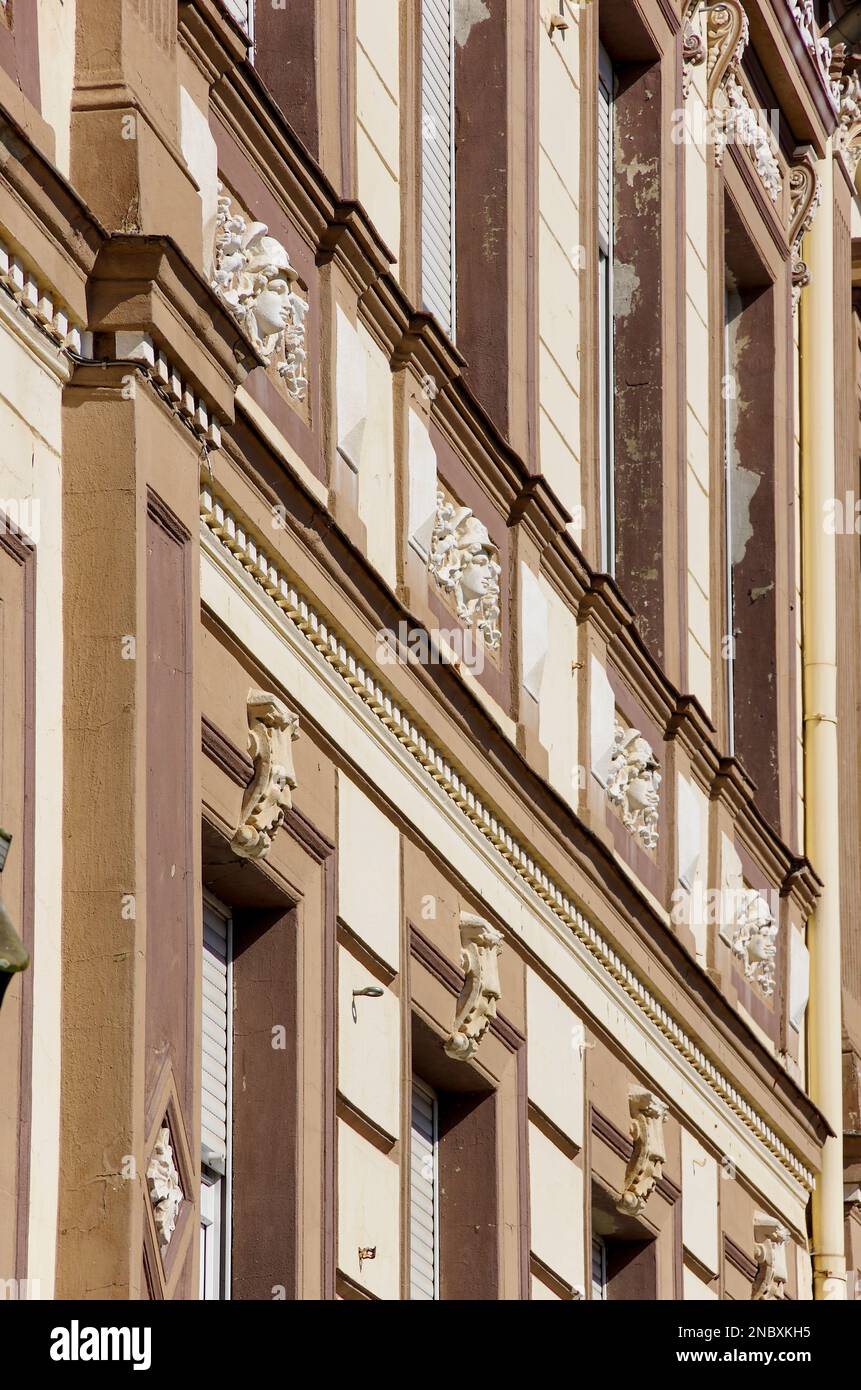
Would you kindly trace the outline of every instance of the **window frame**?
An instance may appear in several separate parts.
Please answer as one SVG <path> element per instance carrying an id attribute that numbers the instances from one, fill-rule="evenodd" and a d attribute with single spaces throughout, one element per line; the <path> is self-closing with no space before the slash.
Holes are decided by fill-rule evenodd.
<path id="1" fill-rule="evenodd" d="M 216 1194 L 211 1212 L 207 1212 L 206 1229 L 217 1226 L 218 1254 L 213 1263 L 218 1275 L 217 1281 L 218 1291 L 207 1296 L 214 1301 L 228 1301 L 231 1297 L 232 1151 L 233 1122 L 232 1111 L 233 1029 L 234 1006 L 233 989 L 233 919 L 231 909 L 205 889 L 203 895 L 203 912 L 216 915 L 224 921 L 226 932 L 226 1002 L 228 1026 L 226 1030 L 226 1103 L 224 1172 L 219 1172 L 200 1151 L 200 1219 L 201 1231 L 200 1276 L 201 1298 L 204 1285 L 204 1188 Z M 201 1011 L 203 983 L 201 971 Z M 203 1042 L 201 1026 L 201 1064 Z M 206 950 L 201 938 L 201 950 Z"/>

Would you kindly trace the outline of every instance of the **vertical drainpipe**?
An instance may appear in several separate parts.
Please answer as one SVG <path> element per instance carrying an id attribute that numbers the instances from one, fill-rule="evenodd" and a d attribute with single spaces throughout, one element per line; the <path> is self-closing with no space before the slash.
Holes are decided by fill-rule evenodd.
<path id="1" fill-rule="evenodd" d="M 809 926 L 808 938 L 811 955 L 811 987 L 808 1023 L 809 1090 L 835 1133 L 824 1141 L 821 1172 L 813 1197 L 813 1259 L 814 1297 L 818 1300 L 842 1300 L 847 1297 L 843 1220 L 843 1120 L 841 1022 L 840 837 L 838 796 L 836 535 L 826 534 L 824 503 L 836 495 L 836 446 L 834 384 L 834 240 L 832 142 L 818 167 L 823 196 L 805 248 L 812 281 L 801 296 L 801 461 L 805 852 L 825 884 Z"/>

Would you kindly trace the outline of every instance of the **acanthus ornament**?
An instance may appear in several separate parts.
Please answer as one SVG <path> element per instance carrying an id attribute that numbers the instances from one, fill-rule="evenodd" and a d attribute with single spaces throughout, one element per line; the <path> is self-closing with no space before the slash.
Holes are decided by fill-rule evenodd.
<path id="1" fill-rule="evenodd" d="M 757 1265 L 751 1296 L 752 1301 L 778 1301 L 784 1299 L 787 1278 L 786 1246 L 791 1235 L 778 1219 L 758 1211 L 754 1218 L 754 1255 Z"/>
<path id="2" fill-rule="evenodd" d="M 821 197 L 821 185 L 816 173 L 814 152 L 809 146 L 796 151 L 796 161 L 790 169 L 789 184 L 791 211 L 789 239 L 792 250 L 792 268 L 793 308 L 797 308 L 801 291 L 810 281 L 810 273 L 801 256 L 802 243 L 814 220 Z"/>
<path id="3" fill-rule="evenodd" d="M 220 182 L 215 236 L 212 287 L 230 312 L 248 335 L 261 358 L 276 369 L 291 397 L 299 402 L 305 398 L 307 388 L 306 365 L 307 361 L 305 321 L 308 305 L 297 291 L 298 275 L 284 246 L 268 233 L 267 224 L 249 221 L 233 208 L 231 197 Z"/>
<path id="4" fill-rule="evenodd" d="M 633 1151 L 626 1173 L 624 1190 L 617 1204 L 617 1210 L 627 1215 L 639 1216 L 661 1177 L 666 1156 L 663 1127 L 668 1111 L 668 1105 L 649 1091 L 636 1089 L 629 1092 L 629 1108 L 632 1120 L 631 1131 L 633 1142 Z"/>
<path id="5" fill-rule="evenodd" d="M 614 742 L 606 785 L 608 799 L 619 813 L 624 825 L 639 841 L 646 850 L 653 851 L 657 848 L 659 837 L 659 814 L 661 774 L 659 764 L 649 743 L 636 728 L 626 727 L 616 716 Z"/>
<path id="6" fill-rule="evenodd" d="M 496 1016 L 497 1003 L 501 995 L 501 988 L 498 962 L 503 940 L 502 934 L 483 919 L 475 914 L 463 912 L 460 919 L 461 961 L 465 979 L 457 1002 L 454 1029 L 443 1047 L 450 1058 L 466 1062 L 474 1056 L 480 1042 L 491 1022 Z"/>
<path id="7" fill-rule="evenodd" d="M 469 508 L 459 506 L 439 491 L 437 495 L 436 515 L 429 552 L 428 568 L 442 591 L 453 599 L 458 617 L 466 624 L 474 627 L 490 651 L 497 651 L 501 642 L 500 613 L 500 567 L 497 548 L 491 540 L 487 528 Z"/>
<path id="8" fill-rule="evenodd" d="M 248 749 L 254 764 L 254 773 L 244 795 L 240 823 L 232 842 L 233 851 L 241 857 L 262 859 L 271 847 L 273 838 L 292 806 L 291 791 L 297 787 L 293 758 L 292 743 L 299 735 L 299 721 L 275 695 L 253 689 L 247 697 L 247 714 L 249 725 Z"/>
<path id="9" fill-rule="evenodd" d="M 818 71 L 823 86 L 833 99 L 835 98 L 831 76 L 832 50 L 827 39 L 819 35 L 816 23 L 813 0 L 790 0 L 790 8 L 804 43 L 806 49 Z"/>
<path id="10" fill-rule="evenodd" d="M 174 1156 L 169 1126 L 165 1123 L 160 1129 L 151 1155 L 146 1175 L 149 1194 L 160 1247 L 163 1252 L 167 1249 L 175 1229 L 179 1210 L 184 1199 L 184 1194 Z"/>
<path id="11" fill-rule="evenodd" d="M 837 127 L 835 133 L 835 146 L 845 159 L 854 182 L 861 153 L 861 81 L 857 67 L 846 70 L 848 56 L 846 44 L 841 44 L 834 47 L 832 71 L 834 75 L 832 88 L 837 106 Z"/>
<path id="12" fill-rule="evenodd" d="M 741 889 L 733 894 L 735 909 L 730 929 L 730 940 L 733 953 L 742 965 L 745 978 L 756 985 L 766 999 L 773 997 L 775 985 L 775 962 L 777 951 L 776 942 L 778 926 L 765 898 L 756 889 Z"/>
<path id="13" fill-rule="evenodd" d="M 749 40 L 749 21 L 739 0 L 724 0 L 705 9 L 707 42 L 707 80 L 708 102 L 715 119 L 715 163 L 720 168 L 727 145 L 731 143 L 742 145 L 750 151 L 757 174 L 771 201 L 776 204 L 782 191 L 782 174 L 772 141 L 760 115 L 752 106 L 741 78 L 741 61 Z"/>
<path id="14" fill-rule="evenodd" d="M 693 0 L 689 7 L 683 26 L 682 39 L 682 90 L 683 100 L 687 101 L 692 83 L 693 69 L 704 64 L 707 57 L 707 49 L 705 39 L 694 21 L 699 0 Z"/>

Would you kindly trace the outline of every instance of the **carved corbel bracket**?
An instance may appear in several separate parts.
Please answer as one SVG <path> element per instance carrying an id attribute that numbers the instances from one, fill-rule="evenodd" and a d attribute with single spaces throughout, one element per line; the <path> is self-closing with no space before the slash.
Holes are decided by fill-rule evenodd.
<path id="1" fill-rule="evenodd" d="M 774 1217 L 758 1212 L 754 1218 L 754 1232 L 755 1238 L 754 1257 L 758 1266 L 752 1289 L 752 1300 L 773 1301 L 782 1300 L 785 1296 L 785 1287 L 787 1279 L 786 1246 L 789 1239 L 789 1231 Z"/>
<path id="2" fill-rule="evenodd" d="M 706 18 L 707 76 L 707 94 L 709 106 L 713 108 L 716 96 L 727 78 L 739 69 L 749 37 L 749 26 L 747 16 L 739 0 L 721 0 L 721 3 L 707 6 L 703 12 Z"/>
<path id="3" fill-rule="evenodd" d="M 791 207 L 789 237 L 792 253 L 793 308 L 797 308 L 801 291 L 810 281 L 810 273 L 801 256 L 802 243 L 814 220 L 821 197 L 821 184 L 816 172 L 815 155 L 810 145 L 798 148 L 789 176 L 789 186 Z"/>
<path id="4" fill-rule="evenodd" d="M 297 786 L 293 760 L 292 743 L 299 735 L 299 721 L 275 695 L 253 689 L 246 698 L 249 727 L 248 750 L 254 764 L 254 775 L 244 795 L 240 822 L 232 842 L 233 851 L 241 857 L 262 859 L 271 847 L 274 836 L 292 805 L 291 791 Z"/>
<path id="5" fill-rule="evenodd" d="M 650 1092 L 640 1089 L 629 1092 L 629 1106 L 632 1120 L 631 1133 L 634 1143 L 632 1156 L 627 1169 L 623 1194 L 617 1203 L 617 1211 L 635 1217 L 641 1213 L 661 1176 L 666 1156 L 663 1127 L 668 1111 L 668 1105 Z"/>
<path id="6" fill-rule="evenodd" d="M 503 940 L 502 934 L 476 914 L 463 912 L 460 919 L 461 963 L 466 977 L 457 1002 L 454 1029 L 444 1046 L 448 1056 L 456 1060 L 467 1061 L 473 1057 L 483 1036 L 496 1014 L 497 1003 L 501 994 L 498 960 Z"/>

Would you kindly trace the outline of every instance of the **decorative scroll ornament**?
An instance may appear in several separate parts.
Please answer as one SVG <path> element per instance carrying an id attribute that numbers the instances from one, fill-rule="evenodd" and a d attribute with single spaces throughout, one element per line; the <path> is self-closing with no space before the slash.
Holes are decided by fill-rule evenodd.
<path id="1" fill-rule="evenodd" d="M 248 750 L 254 762 L 254 775 L 244 795 L 240 824 L 233 838 L 232 847 L 237 855 L 248 858 L 263 858 L 270 848 L 275 834 L 292 806 L 291 791 L 297 787 L 291 743 L 299 736 L 299 721 L 275 695 L 253 689 L 246 700 L 249 729 Z"/>
<path id="2" fill-rule="evenodd" d="M 707 49 L 705 39 L 695 23 L 695 15 L 700 0 L 693 0 L 689 7 L 683 26 L 682 41 L 682 88 L 683 100 L 687 101 L 692 83 L 693 69 L 704 64 L 707 57 Z"/>
<path id="3" fill-rule="evenodd" d="M 467 1061 L 473 1057 L 484 1034 L 496 1015 L 497 1003 L 501 995 L 498 960 L 503 940 L 502 934 L 476 914 L 462 912 L 460 920 L 461 962 L 466 977 L 457 1002 L 454 1029 L 444 1046 L 448 1056 L 456 1060 Z"/>
<path id="4" fill-rule="evenodd" d="M 705 9 L 707 40 L 707 86 L 709 106 L 713 113 L 715 126 L 715 163 L 720 168 L 727 145 L 731 143 L 742 145 L 749 150 L 758 176 L 772 202 L 777 204 L 782 188 L 782 176 L 777 156 L 767 129 L 751 104 L 741 78 L 741 61 L 749 39 L 749 26 L 747 16 L 739 0 L 724 0 Z"/>
<path id="5" fill-rule="evenodd" d="M 844 157 L 854 182 L 861 153 L 861 82 L 857 68 L 844 72 L 847 56 L 846 44 L 836 45 L 833 51 L 833 71 L 836 76 L 831 86 L 836 100 L 838 124 L 835 134 L 835 147 Z"/>
<path id="6" fill-rule="evenodd" d="M 736 908 L 730 936 L 733 953 L 742 964 L 745 978 L 757 986 L 765 998 L 772 998 L 775 986 L 775 971 L 777 924 L 765 898 L 754 889 L 741 889 L 734 894 Z"/>
<path id="7" fill-rule="evenodd" d="M 834 98 L 833 86 L 831 78 L 832 50 L 828 40 L 819 35 L 816 23 L 813 0 L 790 0 L 789 7 L 804 42 L 805 47 L 818 71 L 822 83 L 828 93 Z"/>
<path id="8" fill-rule="evenodd" d="M 624 1192 L 617 1203 L 617 1211 L 636 1217 L 641 1213 L 661 1176 L 666 1156 L 663 1127 L 668 1111 L 668 1105 L 650 1092 L 643 1090 L 632 1090 L 629 1095 L 629 1107 L 632 1120 L 631 1133 L 634 1142 L 633 1153 L 626 1172 Z"/>
<path id="9" fill-rule="evenodd" d="M 810 283 L 810 271 L 801 256 L 802 243 L 814 220 L 821 199 L 821 185 L 815 170 L 815 158 L 809 146 L 797 152 L 797 162 L 793 164 L 789 176 L 789 186 L 791 206 L 791 216 L 789 238 L 792 250 L 793 309 L 797 308 L 802 289 Z"/>
<path id="10" fill-rule="evenodd" d="M 165 1124 L 160 1128 L 147 1169 L 147 1184 L 160 1246 L 163 1252 L 167 1249 L 175 1229 L 178 1214 L 184 1195 L 174 1156 L 169 1127 Z"/>
<path id="11" fill-rule="evenodd" d="M 707 68 L 707 94 L 709 106 L 713 106 L 717 95 L 728 74 L 739 70 L 742 58 L 749 39 L 749 25 L 747 16 L 739 0 L 723 0 L 722 3 L 707 6 L 703 12 L 706 18 Z"/>
<path id="12" fill-rule="evenodd" d="M 307 390 L 305 321 L 308 305 L 297 291 L 298 275 L 284 246 L 268 233 L 268 225 L 258 222 L 249 222 L 232 208 L 231 198 L 219 183 L 212 287 L 229 311 L 244 329 L 266 364 L 274 366 L 292 399 L 303 400 Z"/>
<path id="13" fill-rule="evenodd" d="M 437 495 L 436 515 L 428 559 L 428 569 L 444 593 L 452 597 L 458 617 L 466 624 L 473 625 L 489 650 L 497 651 L 501 641 L 500 614 L 500 583 L 501 567 L 498 561 L 498 550 L 491 540 L 486 527 L 467 507 L 460 507 L 439 491 Z"/>
<path id="14" fill-rule="evenodd" d="M 755 1240 L 754 1255 L 757 1265 L 751 1296 L 753 1301 L 776 1301 L 784 1299 L 787 1278 L 786 1245 L 789 1239 L 789 1231 L 774 1217 L 758 1212 L 754 1218 L 754 1230 Z"/>
<path id="15" fill-rule="evenodd" d="M 659 837 L 659 811 L 661 775 L 658 762 L 650 745 L 637 729 L 624 726 L 616 717 L 614 741 L 606 787 L 609 801 L 618 811 L 624 825 L 640 842 L 645 849 L 652 851 L 657 848 Z"/>

